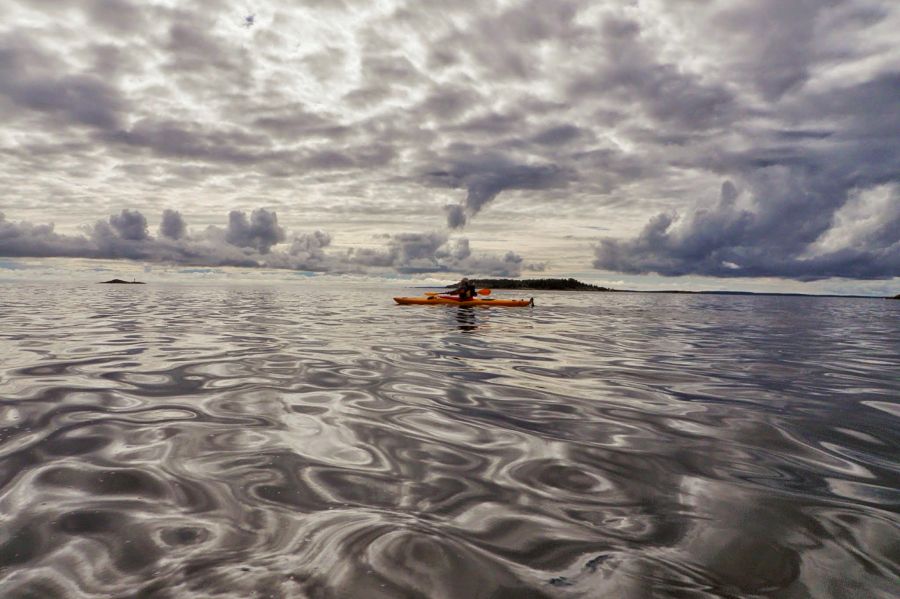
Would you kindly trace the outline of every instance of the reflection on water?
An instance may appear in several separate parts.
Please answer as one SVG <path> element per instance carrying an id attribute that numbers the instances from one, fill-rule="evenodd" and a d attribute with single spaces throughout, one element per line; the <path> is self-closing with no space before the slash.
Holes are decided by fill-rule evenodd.
<path id="1" fill-rule="evenodd" d="M 477 313 L 477 309 L 474 307 L 459 307 L 455 309 L 450 308 L 453 313 L 458 324 L 458 330 L 466 332 L 473 331 L 478 328 Z"/>
<path id="2" fill-rule="evenodd" d="M 392 598 L 663 597 L 894 597 L 898 576 L 900 303 L 876 300 L 543 293 L 535 310 L 393 306 L 389 289 L 295 287 L 246 288 L 43 286 L 0 286 L 0 597 L 341 597 Z"/>

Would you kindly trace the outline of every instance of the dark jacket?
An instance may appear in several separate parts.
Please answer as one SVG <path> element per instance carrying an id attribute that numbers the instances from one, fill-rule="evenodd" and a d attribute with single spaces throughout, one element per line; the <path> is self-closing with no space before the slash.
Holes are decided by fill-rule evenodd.
<path id="1" fill-rule="evenodd" d="M 474 283 L 471 282 L 461 283 L 453 290 L 448 293 L 451 295 L 458 295 L 461 300 L 468 300 L 476 297 L 477 293 Z"/>

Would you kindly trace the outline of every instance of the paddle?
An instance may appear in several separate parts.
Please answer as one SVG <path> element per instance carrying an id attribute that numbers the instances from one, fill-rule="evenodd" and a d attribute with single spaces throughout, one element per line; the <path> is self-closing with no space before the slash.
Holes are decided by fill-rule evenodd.
<path id="1" fill-rule="evenodd" d="M 491 290 L 486 288 L 485 289 L 481 289 L 476 292 L 480 295 L 491 295 Z M 425 292 L 424 295 L 429 296 L 436 296 L 445 294 L 447 292 Z"/>

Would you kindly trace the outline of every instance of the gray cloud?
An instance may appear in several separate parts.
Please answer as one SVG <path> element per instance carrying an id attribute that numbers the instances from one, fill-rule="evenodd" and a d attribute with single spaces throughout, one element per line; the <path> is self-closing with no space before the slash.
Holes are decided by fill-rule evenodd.
<path id="1" fill-rule="evenodd" d="M 354 258 L 370 265 L 388 266 L 402 273 L 420 273 L 453 272 L 489 274 L 496 276 L 517 276 L 521 273 L 523 259 L 514 252 L 508 252 L 501 257 L 489 255 L 476 255 L 472 253 L 468 239 L 462 238 L 450 240 L 446 234 L 437 232 L 428 233 L 408 233 L 389 236 L 386 249 L 378 251 L 357 252 Z"/>
<path id="2" fill-rule="evenodd" d="M 900 146 L 895 141 L 900 135 L 900 117 L 891 107 L 900 93 L 900 74 L 886 74 L 864 83 L 796 97 L 789 110 L 812 122 L 827 120 L 842 124 L 840 129 L 826 135 L 761 138 L 750 151 L 724 152 L 709 166 L 736 178 L 746 190 L 746 201 L 739 205 L 737 187 L 730 181 L 724 182 L 719 203 L 711 208 L 694 208 L 676 226 L 674 216 L 662 213 L 650 220 L 642 232 L 632 240 L 603 239 L 596 249 L 595 268 L 634 273 L 655 273 L 671 276 L 694 274 L 727 277 L 752 277 L 767 276 L 812 280 L 831 277 L 870 279 L 900 277 L 900 215 L 893 207 L 900 203 Z M 859 195 L 880 190 L 893 200 L 877 206 L 880 225 L 854 237 L 842 236 L 836 220 Z"/>
<path id="3" fill-rule="evenodd" d="M 178 158 L 204 162 L 221 163 L 244 166 L 267 161 L 277 157 L 266 147 L 267 143 L 259 136 L 233 129 L 207 129 L 194 124 L 158 120 L 150 118 L 138 121 L 128 130 L 119 129 L 101 134 L 96 138 L 101 142 L 141 149 L 146 149 L 163 158 Z"/>
<path id="4" fill-rule="evenodd" d="M 187 226 L 180 212 L 170 209 L 165 209 L 162 214 L 161 222 L 159 228 L 160 235 L 169 239 L 178 240 L 184 238 L 187 232 Z"/>
<path id="5" fill-rule="evenodd" d="M 99 257 L 96 247 L 88 238 L 62 235 L 55 233 L 53 225 L 35 225 L 26 222 L 14 223 L 6 220 L 4 214 L 0 211 L 0 255 L 10 257 L 85 257 L 92 258 Z"/>
<path id="6" fill-rule="evenodd" d="M 111 216 L 109 222 L 110 226 L 114 229 L 120 238 L 127 240 L 138 241 L 143 240 L 148 238 L 148 228 L 146 218 L 139 212 L 127 209 L 123 209 L 120 214 Z"/>
<path id="7" fill-rule="evenodd" d="M 92 24 L 106 29 L 118 34 L 138 32 L 147 26 L 148 15 L 135 4 L 122 0 L 90 0 L 85 3 L 84 9 Z"/>
<path id="8" fill-rule="evenodd" d="M 573 125 L 568 124 L 552 126 L 536 134 L 533 138 L 534 142 L 542 145 L 557 146 L 573 142 L 586 133 L 584 130 Z"/>
<path id="9" fill-rule="evenodd" d="M 285 230 L 278 225 L 276 214 L 261 208 L 253 211 L 249 221 L 245 212 L 233 211 L 229 212 L 229 221 L 226 233 L 226 241 L 234 246 L 253 248 L 262 254 L 267 254 L 272 246 L 285 240 Z"/>
<path id="10" fill-rule="evenodd" d="M 104 129 L 116 128 L 125 103 L 119 90 L 98 76 L 83 71 L 67 73 L 60 68 L 62 64 L 60 59 L 41 50 L 25 38 L 14 34 L 0 37 L 0 71 L 3 75 L 0 79 L 0 94 L 22 110 L 45 114 L 76 125 L 84 125 Z"/>
<path id="11" fill-rule="evenodd" d="M 432 184 L 454 188 L 463 187 L 468 191 L 465 200 L 461 206 L 451 206 L 447 208 L 447 223 L 449 228 L 462 228 L 468 219 L 480 212 L 482 208 L 494 199 L 504 190 L 537 190 L 565 186 L 568 180 L 566 170 L 553 164 L 539 164 L 535 165 L 514 163 L 501 156 L 488 155 L 469 159 L 460 159 L 448 165 L 446 169 L 431 171 L 426 174 Z"/>
<path id="12" fill-rule="evenodd" d="M 452 229 L 456 229 L 464 227 L 467 221 L 465 207 L 461 205 L 446 205 L 445 209 L 447 213 L 447 226 Z"/>
<path id="13" fill-rule="evenodd" d="M 327 247 L 331 244 L 331 236 L 326 232 L 318 230 L 310 233 L 305 233 L 294 237 L 289 251 L 290 255 L 295 256 L 307 257 L 315 259 L 324 257 L 323 249 Z"/>
<path id="14" fill-rule="evenodd" d="M 683 129 L 705 129 L 725 124 L 735 117 L 735 99 L 725 86 L 717 82 L 706 81 L 701 76 L 684 71 L 675 65 L 663 61 L 657 56 L 658 51 L 643 38 L 641 26 L 633 20 L 610 16 L 601 24 L 602 40 L 599 44 L 605 60 L 577 76 L 569 85 L 569 93 L 574 99 L 582 96 L 615 99 L 639 109 L 649 118 L 665 126 Z"/>
<path id="15" fill-rule="evenodd" d="M 588 265 L 627 272 L 807 278 L 894 276 L 894 218 L 889 201 L 900 172 L 896 32 L 900 8 L 889 0 L 750 0 L 625 3 L 612 0 L 410 2 L 258 2 L 249 8 L 231 0 L 172 5 L 121 0 L 75 0 L 60 8 L 46 0 L 9 0 L 0 30 L 0 208 L 35 223 L 57 218 L 61 230 L 72 230 L 80 214 L 90 222 L 128 205 L 155 214 L 189 196 L 197 215 L 227 212 L 254 197 L 289 220 L 243 214 L 225 226 L 190 231 L 181 215 L 166 211 L 155 235 L 130 212 L 102 220 L 82 236 L 59 235 L 52 227 L 3 221 L 5 251 L 41 255 L 103 256 L 202 264 L 279 265 L 337 272 L 469 268 L 517 271 L 540 266 L 581 270 Z M 467 254 L 454 233 L 475 219 L 488 228 L 502 226 L 518 248 L 540 235 L 548 255 L 521 260 Z M 338 217 L 349 224 L 351 253 L 324 233 L 286 233 L 294 213 L 330 230 Z M 589 222 L 608 228 L 595 253 L 569 232 Z M 398 232 L 415 217 L 421 230 L 448 228 L 409 239 Z M 490 207 L 497 197 L 513 192 L 517 201 L 504 204 L 502 224 Z M 375 232 L 391 231 L 380 247 L 357 249 Z"/>
<path id="16" fill-rule="evenodd" d="M 734 48 L 740 75 L 747 78 L 762 97 L 768 101 L 777 101 L 786 94 L 803 86 L 813 74 L 818 62 L 846 60 L 851 50 L 831 40 L 823 40 L 823 35 L 848 27 L 868 27 L 880 21 L 887 15 L 886 6 L 875 3 L 841 0 L 796 0 L 792 2 L 781 2 L 777 0 L 761 0 L 757 2 L 735 2 L 712 16 L 712 30 L 727 31 Z"/>
<path id="17" fill-rule="evenodd" d="M 737 190 L 729 180 L 723 183 L 720 201 L 715 207 L 693 211 L 680 223 L 677 215 L 663 213 L 652 218 L 637 237 L 627 241 L 605 238 L 597 245 L 594 266 L 601 269 L 636 274 L 655 273 L 667 276 L 695 274 L 722 277 L 782 277 L 808 281 L 834 277 L 865 279 L 883 279 L 900 276 L 900 192 L 896 186 L 883 190 L 889 198 L 882 210 L 882 217 L 874 225 L 850 231 L 837 248 L 815 246 L 825 233 L 832 230 L 834 210 L 825 210 L 829 217 L 803 221 L 805 211 L 787 203 L 758 199 L 769 190 L 785 188 L 783 177 L 791 177 L 790 173 L 773 174 L 778 180 L 775 186 L 756 181 L 756 211 L 736 207 Z M 792 189 L 794 194 L 809 193 L 808 189 Z M 848 200 L 842 196 L 838 201 L 842 207 Z M 772 222 L 781 217 L 784 223 Z"/>
<path id="18" fill-rule="evenodd" d="M 62 235 L 55 232 L 53 226 L 10 222 L 0 212 L 0 256 L 17 257 L 75 257 L 97 259 L 121 259 L 201 266 L 232 266 L 254 268 L 268 268 L 340 273 L 418 273 L 467 272 L 475 274 L 512 276 L 521 273 L 523 259 L 512 251 L 498 257 L 487 254 L 473 254 L 466 238 L 450 239 L 444 232 L 388 234 L 383 236 L 387 243 L 380 247 L 329 251 L 332 244 L 332 235 L 320 230 L 289 235 L 278 225 L 277 214 L 261 208 L 250 213 L 231 211 L 227 228 L 211 226 L 199 232 L 191 233 L 180 213 L 170 209 L 163 212 L 159 237 L 149 236 L 146 218 L 138 211 L 126 209 L 85 229 L 87 235 Z M 283 242 L 289 243 L 286 249 L 273 249 Z"/>

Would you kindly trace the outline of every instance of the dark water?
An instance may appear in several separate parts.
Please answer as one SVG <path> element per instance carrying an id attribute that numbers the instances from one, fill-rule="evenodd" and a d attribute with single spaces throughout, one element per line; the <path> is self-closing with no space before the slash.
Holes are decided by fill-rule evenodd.
<path id="1" fill-rule="evenodd" d="M 388 289 L 297 285 L 280 287 L 96 286 L 0 286 L 0 597 L 227 597 L 392 598 L 895 597 L 900 585 L 900 301 L 803 298 L 539 293 L 535 309 L 482 310 L 394 306 Z"/>

